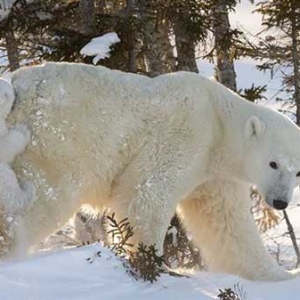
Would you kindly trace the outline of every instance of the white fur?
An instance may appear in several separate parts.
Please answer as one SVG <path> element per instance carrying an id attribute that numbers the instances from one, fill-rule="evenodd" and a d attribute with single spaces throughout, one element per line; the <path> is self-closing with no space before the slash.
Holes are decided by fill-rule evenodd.
<path id="1" fill-rule="evenodd" d="M 12 84 L 16 93 L 16 105 L 9 117 L 10 124 L 27 123 L 32 133 L 32 142 L 21 156 L 17 157 L 13 167 L 19 178 L 33 182 L 37 190 L 37 201 L 18 220 L 15 237 L 11 241 L 11 248 L 15 250 L 19 244 L 25 250 L 66 222 L 82 204 L 87 203 L 95 207 L 107 206 L 121 218 L 128 216 L 134 228 L 136 240 L 149 244 L 156 243 L 160 250 L 170 219 L 178 205 L 185 223 L 204 250 L 204 255 L 213 270 L 234 273 L 250 279 L 281 280 L 293 277 L 275 264 L 263 248 L 249 212 L 248 186 L 254 182 L 272 206 L 274 198 L 288 202 L 296 182 L 296 174 L 300 167 L 300 131 L 293 123 L 280 114 L 246 101 L 219 84 L 194 74 L 184 72 L 160 76 L 154 79 L 80 64 L 49 64 L 21 69 L 12 74 Z M 278 161 L 278 170 L 271 169 L 269 161 Z"/>
<path id="2" fill-rule="evenodd" d="M 5 163 L 0 162 L 0 191 L 1 207 L 5 212 L 8 215 L 16 216 L 14 215 L 22 214 L 32 203 L 35 197 L 35 188 L 32 182 L 21 182 L 19 187 L 19 184 L 15 174 L 9 165 Z"/>
<path id="3" fill-rule="evenodd" d="M 10 163 L 14 160 L 16 156 L 24 151 L 30 140 L 30 133 L 26 125 L 22 124 L 18 124 L 10 129 L 7 128 L 6 123 L 6 118 L 12 108 L 15 98 L 15 96 L 12 85 L 7 81 L 0 78 L 0 191 L 1 207 L 9 214 L 19 214 L 26 207 L 34 200 L 34 188 L 33 184 L 26 182 L 19 184 L 15 174 L 9 166 Z"/>
<path id="4" fill-rule="evenodd" d="M 193 241 L 199 245 L 202 254 L 205 258 L 210 270 L 218 272 L 223 272 L 236 274 L 251 280 L 262 280 L 277 281 L 291 278 L 292 274 L 287 272 L 275 262 L 267 252 L 263 246 L 257 231 L 257 227 L 250 211 L 251 202 L 249 194 L 250 187 L 249 184 L 231 181 L 226 179 L 217 178 L 207 182 L 196 189 L 186 200 L 181 202 L 178 211 L 181 216 L 186 227 L 193 236 Z"/>
<path id="5" fill-rule="evenodd" d="M 93 211 L 90 207 L 83 206 L 76 214 L 74 218 L 75 240 L 80 244 L 89 244 L 101 241 L 107 241 L 105 236 L 106 232 L 105 227 L 105 215 L 97 211 Z"/>
<path id="6" fill-rule="evenodd" d="M 15 156 L 24 151 L 26 147 L 30 140 L 30 133 L 25 125 L 18 125 L 11 129 L 8 129 L 6 125 L 6 117 L 11 111 L 15 98 L 15 97 L 12 85 L 7 81 L 0 78 L 0 150 L 0 162 L 10 163 L 14 160 Z"/>

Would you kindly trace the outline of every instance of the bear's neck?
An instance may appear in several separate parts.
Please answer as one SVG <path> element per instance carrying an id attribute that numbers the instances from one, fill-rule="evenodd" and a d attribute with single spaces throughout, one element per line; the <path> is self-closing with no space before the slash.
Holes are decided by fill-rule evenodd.
<path id="1" fill-rule="evenodd" d="M 245 177 L 244 167 L 245 157 L 245 147 L 246 141 L 245 134 L 245 126 L 246 122 L 250 116 L 255 115 L 264 120 L 265 118 L 264 108 L 243 99 L 234 93 L 220 85 L 219 88 L 220 90 L 214 93 L 216 97 L 213 102 L 214 108 L 217 114 L 218 121 L 217 139 L 218 143 L 214 145 L 213 150 L 211 153 L 210 170 L 211 177 L 225 178 L 237 181 L 244 181 L 248 182 L 249 178 Z"/>

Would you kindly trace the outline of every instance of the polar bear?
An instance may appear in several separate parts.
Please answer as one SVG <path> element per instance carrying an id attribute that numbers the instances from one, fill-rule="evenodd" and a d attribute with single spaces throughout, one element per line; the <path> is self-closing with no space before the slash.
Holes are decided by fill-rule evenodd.
<path id="1" fill-rule="evenodd" d="M 248 102 L 219 84 L 192 73 L 182 72 L 152 78 L 83 64 L 61 63 L 47 63 L 40 66 L 27 67 L 12 73 L 12 83 L 16 96 L 15 106 L 8 119 L 10 125 L 26 123 L 32 134 L 31 142 L 25 151 L 14 160 L 13 168 L 19 179 L 32 181 L 36 188 L 36 202 L 12 224 L 1 224 L 13 233 L 5 243 L 10 247 L 10 253 L 23 252 L 66 222 L 82 204 L 88 204 L 97 208 L 107 206 L 121 218 L 128 216 L 134 228 L 136 241 L 153 244 L 161 251 L 165 234 L 170 220 L 177 207 L 188 229 L 192 232 L 211 268 L 216 271 L 227 272 L 256 280 L 283 280 L 295 276 L 281 268 L 271 259 L 263 248 L 249 211 L 249 186 L 254 183 L 270 205 L 278 209 L 284 209 L 290 200 L 293 189 L 299 183 L 300 157 L 300 131 L 289 119 L 274 111 Z"/>
<path id="2" fill-rule="evenodd" d="M 12 170 L 9 165 L 15 158 L 19 154 L 23 152 L 30 140 L 30 132 L 25 124 L 18 124 L 9 130 L 6 125 L 6 118 L 12 108 L 15 98 L 13 88 L 9 82 L 0 78 L 0 154 L 0 198 L 4 207 L 3 208 L 7 214 L 18 214 L 31 203 L 34 199 L 35 194 L 34 193 L 35 190 L 33 184 L 29 182 L 21 182 L 20 187 L 15 174 Z M 9 202 L 4 200 L 9 199 Z"/>

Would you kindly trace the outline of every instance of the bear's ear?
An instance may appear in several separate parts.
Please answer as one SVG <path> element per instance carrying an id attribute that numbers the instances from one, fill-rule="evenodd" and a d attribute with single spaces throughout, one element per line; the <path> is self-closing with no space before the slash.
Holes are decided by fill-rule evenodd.
<path id="1" fill-rule="evenodd" d="M 261 136 L 265 130 L 266 128 L 266 127 L 263 121 L 262 121 L 256 116 L 250 116 L 246 122 L 245 129 L 245 134 L 246 138 L 257 137 Z"/>

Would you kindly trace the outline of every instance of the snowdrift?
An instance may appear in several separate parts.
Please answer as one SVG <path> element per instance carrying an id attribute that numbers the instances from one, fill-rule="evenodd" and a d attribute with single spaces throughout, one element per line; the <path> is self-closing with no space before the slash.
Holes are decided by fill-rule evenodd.
<path id="1" fill-rule="evenodd" d="M 64 250 L 49 254 L 42 254 L 25 261 L 8 262 L 0 266 L 0 300 L 98 300 L 102 299 L 109 300 L 138 300 L 142 299 L 169 300 L 197 300 L 216 299 L 220 288 L 232 288 L 237 284 L 245 290 L 248 300 L 299 300 L 299 292 L 300 278 L 278 283 L 250 282 L 234 276 L 201 272 L 184 277 L 175 277 L 163 274 L 156 283 L 152 284 L 141 281 L 137 281 L 127 273 L 120 260 L 109 250 L 98 244 Z M 100 257 L 96 254 L 100 251 Z"/>

